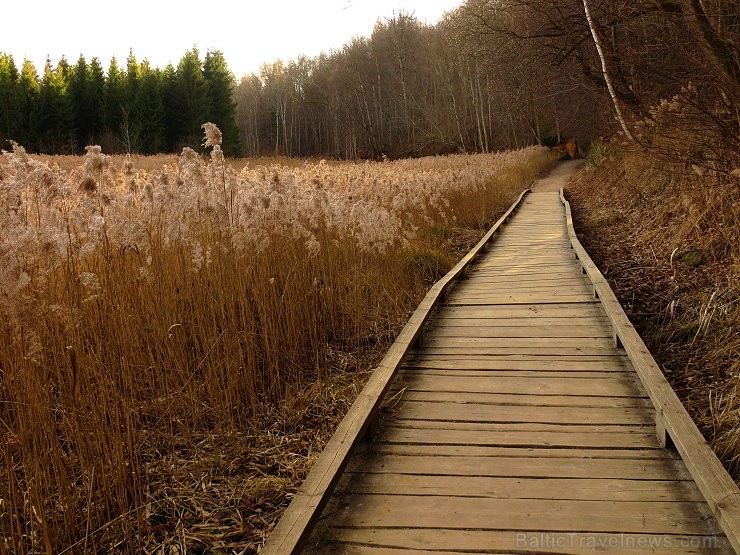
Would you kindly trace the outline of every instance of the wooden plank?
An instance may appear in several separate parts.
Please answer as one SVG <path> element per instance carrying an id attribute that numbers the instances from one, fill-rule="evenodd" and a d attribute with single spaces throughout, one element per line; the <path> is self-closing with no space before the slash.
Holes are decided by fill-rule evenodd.
<path id="1" fill-rule="evenodd" d="M 591 287 L 591 283 L 586 280 L 586 276 L 581 274 L 576 274 L 571 270 L 564 274 L 556 273 L 544 274 L 518 274 L 506 275 L 486 273 L 482 271 L 476 271 L 470 274 L 470 281 L 463 284 L 477 287 L 502 288 L 523 288 L 531 284 L 535 287 L 544 287 L 549 288 L 556 287 L 560 287 L 564 288 L 573 285 Z M 461 282 L 458 286 L 463 286 Z"/>
<path id="2" fill-rule="evenodd" d="M 384 440 L 389 443 L 410 444 L 515 447 L 523 448 L 544 447 L 550 448 L 617 449 L 638 449 L 659 448 L 660 444 L 655 435 L 647 430 L 640 434 L 590 432 L 509 432 L 494 432 L 487 430 L 448 430 L 441 428 L 409 428 L 397 426 L 388 426 L 383 428 Z"/>
<path id="3" fill-rule="evenodd" d="M 561 272 L 554 271 L 549 273 L 543 274 L 508 276 L 502 276 L 493 271 L 480 269 L 475 271 L 472 275 L 470 279 L 480 283 L 493 284 L 500 283 L 504 284 L 513 283 L 521 283 L 531 281 L 537 283 L 543 283 L 565 281 L 580 281 L 584 278 L 579 274 L 574 275 L 572 270 Z"/>
<path id="4" fill-rule="evenodd" d="M 564 396 L 560 395 L 528 395 L 485 393 L 452 393 L 440 391 L 417 391 L 405 389 L 401 391 L 390 390 L 388 394 L 389 405 L 393 406 L 402 401 L 450 402 L 451 398 L 460 403 L 482 403 L 530 406 L 569 406 L 592 407 L 632 407 L 637 408 L 646 407 L 651 408 L 652 404 L 647 397 L 618 397 L 575 395 Z"/>
<path id="5" fill-rule="evenodd" d="M 513 270 L 530 269 L 546 269 L 549 267 L 559 267 L 571 269 L 578 264 L 575 258 L 567 256 L 567 252 L 554 257 L 544 257 L 540 259 L 537 257 L 531 258 L 527 256 L 520 256 L 516 258 L 504 259 L 496 262 L 494 253 L 492 259 L 487 257 L 476 264 L 476 268 L 489 269 L 509 269 Z M 524 248 L 522 254 L 527 253 Z"/>
<path id="6" fill-rule="evenodd" d="M 508 478 L 477 476 L 450 476 L 366 473 L 351 473 L 347 492 L 359 494 L 410 495 L 529 499 L 576 500 L 702 502 L 703 497 L 693 481 L 629 480 L 620 479 Z"/>
<path id="7" fill-rule="evenodd" d="M 464 361 L 482 363 L 489 361 L 509 362 L 520 361 L 534 362 L 539 361 L 568 363 L 585 362 L 596 362 L 629 364 L 629 359 L 622 354 L 613 352 L 605 354 L 588 355 L 581 353 L 570 355 L 515 354 L 483 355 L 468 354 L 464 353 L 450 354 L 438 354 L 428 353 L 422 350 L 418 350 L 409 354 L 408 361 L 423 360 L 437 360 Z"/>
<path id="8" fill-rule="evenodd" d="M 593 315 L 603 314 L 597 300 L 585 302 L 563 304 L 559 303 L 543 303 L 536 305 L 523 304 L 491 305 L 450 306 L 446 304 L 441 306 L 440 315 L 451 318 L 483 318 L 504 319 L 528 317 L 533 319 L 542 318 L 587 318 Z"/>
<path id="9" fill-rule="evenodd" d="M 595 297 L 593 289 L 589 289 L 583 288 L 577 288 L 542 290 L 522 288 L 515 290 L 498 290 L 489 288 L 476 290 L 461 288 L 448 296 L 448 302 L 456 305 L 458 297 L 464 297 L 479 302 L 483 301 L 495 304 L 529 304 L 533 302 L 551 303 L 560 302 L 572 302 L 575 298 L 579 302 L 588 301 Z"/>
<path id="10" fill-rule="evenodd" d="M 265 544 L 262 554 L 275 554 L 298 553 L 309 537 L 313 526 L 320 515 L 353 451 L 372 421 L 376 418 L 382 399 L 403 360 L 420 335 L 435 306 L 452 283 L 465 273 L 467 268 L 484 249 L 497 231 L 516 209 L 529 191 L 525 190 L 520 196 L 468 254 L 459 261 L 457 265 L 432 287 L 414 312 L 340 424 Z"/>
<path id="11" fill-rule="evenodd" d="M 637 387 L 632 376 L 612 379 L 606 378 L 571 378 L 567 379 L 557 378 L 543 378 L 539 380 L 530 380 L 519 378 L 479 376 L 475 377 L 439 376 L 412 375 L 405 372 L 398 376 L 396 388 L 417 391 L 432 391 L 537 395 L 579 395 L 613 397 L 642 397 L 645 393 Z"/>
<path id="12" fill-rule="evenodd" d="M 652 448 L 646 447 L 635 449 L 628 449 L 611 447 L 589 447 L 579 446 L 578 448 L 539 446 L 518 447 L 514 446 L 482 445 L 464 445 L 433 443 L 414 443 L 388 442 L 381 438 L 373 444 L 373 449 L 376 455 L 393 455 L 446 457 L 450 456 L 485 457 L 528 458 L 536 457 L 540 459 L 559 458 L 574 458 L 586 460 L 597 459 L 629 459 L 634 461 L 641 460 L 677 460 L 678 456 L 658 446 Z"/>
<path id="13" fill-rule="evenodd" d="M 474 294 L 489 293 L 517 293 L 528 292 L 541 294 L 550 293 L 554 294 L 565 290 L 587 294 L 593 294 L 593 287 L 589 284 L 574 280 L 569 283 L 557 282 L 550 284 L 538 281 L 536 282 L 530 281 L 526 283 L 508 282 L 489 283 L 478 281 L 475 282 L 471 281 L 461 284 L 455 288 L 456 291 Z"/>
<path id="14" fill-rule="evenodd" d="M 493 318 L 451 318 L 439 315 L 435 317 L 429 331 L 441 330 L 446 331 L 451 328 L 457 328 L 450 333 L 461 333 L 463 328 L 474 329 L 481 328 L 485 330 L 499 331 L 503 334 L 508 333 L 534 333 L 530 328 L 535 328 L 549 334 L 553 329 L 565 335 L 586 330 L 591 328 L 599 330 L 599 335 L 606 331 L 611 332 L 611 326 L 609 320 L 605 317 L 600 319 L 592 318 L 530 318 L 524 317 L 512 318 L 504 320 Z M 462 328 L 459 332 L 458 328 Z"/>
<path id="15" fill-rule="evenodd" d="M 614 350 L 612 337 L 518 337 L 460 336 L 442 336 L 432 333 L 425 337 L 424 345 L 431 347 L 458 347 L 467 348 L 471 347 L 498 348 L 508 348 L 527 347 L 535 348 L 558 347 L 571 347 L 581 349 L 601 348 L 607 350 Z"/>
<path id="16" fill-rule="evenodd" d="M 570 205 L 560 190 L 560 198 L 565 207 L 567 230 L 575 253 L 595 287 L 620 341 L 631 360 L 648 394 L 656 407 L 658 431 L 669 435 L 698 486 L 704 495 L 711 510 L 735 551 L 740 553 L 740 490 L 706 442 L 688 413 L 683 406 L 642 340 L 630 322 L 607 282 L 579 241 L 574 230 Z"/>
<path id="17" fill-rule="evenodd" d="M 516 355 L 559 356 L 571 356 L 578 355 L 591 356 L 608 355 L 617 356 L 613 348 L 603 347 L 559 347 L 555 346 L 549 347 L 483 347 L 474 345 L 453 347 L 454 346 L 443 346 L 439 347 L 430 345 L 424 348 L 425 353 L 436 355 L 453 354 L 486 355 L 493 356 Z"/>
<path id="18" fill-rule="evenodd" d="M 530 293 L 518 295 L 509 295 L 503 294 L 499 295 L 471 296 L 454 293 L 449 295 L 446 304 L 452 306 L 456 305 L 460 306 L 473 305 L 507 305 L 518 304 L 527 305 L 533 303 L 547 304 L 548 303 L 579 303 L 587 301 L 591 298 L 591 295 L 581 294 L 573 294 L 553 295 Z"/>
<path id="19" fill-rule="evenodd" d="M 429 377 L 436 376 L 479 377 L 483 376 L 491 378 L 499 377 L 506 378 L 523 378 L 536 380 L 558 378 L 584 378 L 620 379 L 634 381 L 634 375 L 627 371 L 620 372 L 612 371 L 573 371 L 551 370 L 540 371 L 524 370 L 488 370 L 461 368 L 446 369 L 409 365 L 405 363 L 401 372 L 408 374 L 410 380 L 415 376 L 424 376 Z"/>
<path id="20" fill-rule="evenodd" d="M 617 374 L 633 372 L 630 368 L 617 361 L 610 363 L 602 363 L 597 361 L 575 362 L 561 362 L 548 359 L 541 361 L 502 361 L 498 359 L 488 360 L 463 359 L 451 360 L 427 357 L 404 362 L 404 369 L 410 372 L 426 370 L 431 371 L 452 371 L 478 373 L 485 372 L 492 376 L 525 376 L 530 375 L 538 377 L 580 377 L 609 377 Z"/>
<path id="21" fill-rule="evenodd" d="M 528 304 L 519 304 L 488 306 L 443 306 L 439 311 L 440 316 L 451 318 L 498 318 L 503 319 L 528 317 L 529 318 L 551 318 L 555 317 L 562 318 L 587 318 L 593 316 L 603 316 L 604 313 L 598 300 L 590 300 L 586 302 L 562 304 L 558 303 Z"/>
<path id="22" fill-rule="evenodd" d="M 516 406 L 463 403 L 443 403 L 404 401 L 396 410 L 395 419 L 408 419 L 471 422 L 529 422 L 589 424 L 639 424 L 648 425 L 652 423 L 654 418 L 652 412 L 646 409 L 641 410 L 625 408 L 597 407 L 576 407 L 550 406 L 534 408 L 523 406 Z"/>
<path id="23" fill-rule="evenodd" d="M 497 257 L 520 257 L 524 254 L 533 259 L 543 257 L 547 257 L 559 252 L 558 256 L 562 256 L 570 247 L 566 233 L 562 232 L 559 237 L 550 241 L 539 243 L 526 243 L 516 244 L 512 242 L 507 243 L 503 242 L 492 245 L 491 252 L 486 256 L 487 260 L 490 256 Z M 514 232 L 509 228 L 508 233 Z"/>
<path id="24" fill-rule="evenodd" d="M 576 261 L 551 263 L 543 262 L 539 263 L 533 262 L 529 263 L 511 264 L 493 264 L 481 263 L 477 266 L 482 270 L 488 270 L 495 271 L 500 275 L 535 274 L 548 274 L 551 270 L 560 271 L 573 271 L 579 268 Z"/>
<path id="25" fill-rule="evenodd" d="M 632 371 L 631 365 L 627 364 L 621 356 L 608 356 L 590 357 L 584 356 L 556 357 L 535 357 L 526 355 L 494 357 L 477 357 L 473 355 L 430 355 L 419 352 L 408 358 L 404 363 L 404 367 L 415 368 L 488 370 L 557 371 L 612 371 L 617 372 Z"/>
<path id="26" fill-rule="evenodd" d="M 488 277 L 492 277 L 509 281 L 513 279 L 531 279 L 542 280 L 546 276 L 564 273 L 572 276 L 576 272 L 581 271 L 577 264 L 570 266 L 556 267 L 546 268 L 548 267 L 526 269 L 518 268 L 511 269 L 501 268 L 483 268 L 476 270 L 476 274 L 483 278 Z"/>
<path id="27" fill-rule="evenodd" d="M 476 273 L 471 274 L 470 281 L 464 284 L 478 287 L 501 288 L 519 288 L 526 287 L 530 284 L 535 287 L 567 287 L 573 285 L 581 285 L 591 286 L 590 282 L 584 282 L 584 277 L 569 272 L 567 277 L 563 274 L 551 274 L 540 276 L 531 275 L 511 276 L 489 275 Z"/>
<path id="28" fill-rule="evenodd" d="M 335 527 L 330 530 L 329 536 L 332 541 L 341 542 L 340 552 L 350 555 L 397 555 L 400 551 L 417 555 L 430 555 L 486 553 L 512 553 L 593 555 L 599 553 L 626 555 L 678 555 L 721 555 L 733 553 L 727 540 L 710 533 L 706 535 L 662 534 L 588 533 L 577 529 L 572 532 L 553 533 L 548 526 L 540 530 L 520 531 L 470 530 L 409 528 L 393 529 L 365 527 L 361 528 Z"/>
<path id="29" fill-rule="evenodd" d="M 476 271 L 476 275 L 483 277 L 496 277 L 503 280 L 510 280 L 519 278 L 524 279 L 533 279 L 540 280 L 547 276 L 566 274 L 572 276 L 574 272 L 580 271 L 579 265 L 575 264 L 559 267 L 544 267 L 527 269 L 517 268 L 510 269 L 498 267 L 494 268 L 482 268 Z"/>
<path id="30" fill-rule="evenodd" d="M 425 420 L 414 420 L 394 419 L 387 423 L 385 427 L 392 428 L 422 430 L 466 430 L 500 432 L 547 432 L 570 433 L 600 433 L 641 434 L 650 433 L 650 428 L 640 424 L 602 424 L 531 422 L 484 422 Z"/>
<path id="31" fill-rule="evenodd" d="M 532 265 L 539 264 L 546 264 L 552 262 L 561 262 L 570 264 L 573 260 L 573 256 L 567 256 L 570 254 L 567 248 L 557 248 L 552 246 L 538 250 L 534 247 L 515 248 L 507 250 L 500 249 L 494 244 L 492 249 L 480 263 L 481 267 L 485 264 L 488 265 L 495 265 L 501 263 L 508 263 L 513 265 L 528 264 Z"/>
<path id="32" fill-rule="evenodd" d="M 461 295 L 469 295 L 473 297 L 487 296 L 491 295 L 496 296 L 519 295 L 528 294 L 534 296 L 550 296 L 557 297 L 582 295 L 593 296 L 593 287 L 587 284 L 577 283 L 562 285 L 549 286 L 537 283 L 536 285 L 529 286 L 526 284 L 513 284 L 505 286 L 495 286 L 490 284 L 480 283 L 465 283 L 454 289 L 455 293 Z"/>
<path id="33" fill-rule="evenodd" d="M 351 462 L 348 468 L 355 472 L 366 472 L 372 468 L 372 472 L 428 475 L 521 477 L 600 478 L 606 478 L 662 480 L 691 480 L 690 475 L 682 463 L 675 460 L 587 459 L 578 458 L 504 457 L 485 459 L 467 456 L 451 457 L 378 455 L 378 456 L 359 456 Z"/>
<path id="34" fill-rule="evenodd" d="M 634 434 L 642 436 L 651 432 L 650 426 L 637 418 L 613 421 L 609 424 L 604 421 L 586 422 L 576 422 L 572 420 L 559 421 L 561 420 L 550 421 L 535 418 L 526 420 L 508 419 L 469 418 L 464 410 L 459 419 L 445 417 L 435 418 L 431 415 L 421 418 L 415 418 L 411 416 L 399 415 L 385 425 L 384 429 L 396 428 L 410 430 L 457 430 L 487 432 L 498 432 L 577 433 L 581 434 L 594 433 L 629 435 Z M 621 408 L 630 408 L 632 413 L 651 412 L 641 407 L 591 407 L 552 405 L 538 408 L 554 409 L 597 409 L 617 411 Z M 483 412 L 480 408 L 527 408 L 529 412 L 537 412 L 530 407 L 514 405 L 486 405 L 470 412 Z M 434 403 L 437 407 L 450 409 L 450 403 Z M 426 402 L 415 402 L 422 404 Z"/>
<path id="35" fill-rule="evenodd" d="M 710 534 L 714 531 L 706 520 L 707 514 L 701 510 L 702 504 L 690 502 L 632 502 L 534 499 L 512 499 L 383 495 L 353 495 L 334 518 L 333 527 L 410 527 L 497 530 L 534 530 L 547 529 L 553 531 L 615 532 L 659 534 Z"/>
<path id="36" fill-rule="evenodd" d="M 542 267 L 557 265 L 570 266 L 574 264 L 574 258 L 564 251 L 557 252 L 545 255 L 542 254 L 538 255 L 531 253 L 528 248 L 526 251 L 522 252 L 507 254 L 500 253 L 495 250 L 482 261 L 478 263 L 477 267 L 482 268 L 495 267 L 500 268 L 504 267 L 517 268 Z M 526 257 L 521 256 L 526 253 Z"/>

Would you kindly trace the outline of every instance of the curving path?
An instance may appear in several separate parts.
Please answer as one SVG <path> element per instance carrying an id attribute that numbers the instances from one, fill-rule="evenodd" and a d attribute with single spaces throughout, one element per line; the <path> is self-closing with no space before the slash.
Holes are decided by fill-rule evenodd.
<path id="1" fill-rule="evenodd" d="M 655 411 L 625 353 L 616 349 L 609 321 L 571 249 L 558 191 L 578 162 L 565 164 L 537 185 L 464 282 L 457 285 L 436 314 L 421 346 L 410 353 L 386 398 L 385 418 L 375 442 L 353 458 L 313 537 L 313 551 L 367 554 L 408 552 L 501 553 L 543 552 L 552 553 L 715 553 L 732 552 L 716 524 L 703 497 L 677 454 L 662 447 L 655 435 Z"/>

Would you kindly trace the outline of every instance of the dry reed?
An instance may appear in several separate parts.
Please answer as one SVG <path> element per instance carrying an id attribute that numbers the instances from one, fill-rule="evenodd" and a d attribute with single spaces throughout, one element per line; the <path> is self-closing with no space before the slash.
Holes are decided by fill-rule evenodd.
<path id="1" fill-rule="evenodd" d="M 0 441 L 3 470 L 0 474 L 0 551 L 16 553 L 155 552 L 255 550 L 285 505 L 286 493 L 301 479 L 370 368 L 429 284 L 455 262 L 455 237 L 469 228 L 483 229 L 551 159 L 547 150 L 535 148 L 492 155 L 454 156 L 393 162 L 331 165 L 322 162 L 264 166 L 224 160 L 214 131 L 207 128 L 211 157 L 207 160 L 186 148 L 180 157 L 110 158 L 91 146 L 83 159 L 38 159 L 17 146 L 0 164 L 0 287 Z"/>

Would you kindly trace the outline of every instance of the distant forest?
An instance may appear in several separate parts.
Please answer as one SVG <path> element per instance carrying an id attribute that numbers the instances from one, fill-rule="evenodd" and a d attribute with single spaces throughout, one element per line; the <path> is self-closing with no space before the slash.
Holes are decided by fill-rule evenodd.
<path id="1" fill-rule="evenodd" d="M 8 148 L 8 140 L 14 140 L 33 152 L 56 154 L 82 153 L 86 145 L 100 144 L 105 152 L 130 152 L 149 154 L 180 151 L 184 146 L 198 147 L 202 139 L 202 123 L 209 121 L 216 123 L 224 133 L 224 151 L 233 157 L 242 153 L 235 121 L 236 108 L 233 100 L 234 80 L 221 51 L 208 52 L 203 61 L 197 49 L 193 48 L 184 55 L 176 67 L 169 65 L 163 70 L 151 67 L 147 61 L 139 62 L 131 52 L 124 67 L 120 67 L 116 59 L 112 59 L 106 73 L 97 57 L 87 62 L 83 55 L 73 66 L 63 58 L 54 66 L 48 60 L 40 78 L 34 65 L 26 59 L 19 69 L 10 55 L 0 53 L 0 148 Z"/>
<path id="2" fill-rule="evenodd" d="M 7 55 L 0 60 L 0 139 L 14 138 L 36 152 L 79 152 L 86 143 L 99 142 L 106 151 L 169 152 L 200 145 L 200 123 L 211 120 L 223 128 L 227 154 L 307 156 L 372 159 L 456 152 L 484 152 L 535 144 L 553 144 L 570 137 L 585 140 L 622 134 L 624 139 L 689 162 L 710 160 L 717 168 L 723 164 L 712 144 L 726 153 L 739 146 L 738 93 L 740 70 L 738 33 L 740 17 L 733 0 L 467 0 L 433 27 L 404 12 L 377 22 L 371 37 L 356 38 L 338 51 L 316 57 L 265 64 L 259 73 L 234 80 L 220 52 L 208 53 L 202 63 L 196 49 L 187 53 L 176 67 L 156 70 L 130 57 L 124 69 L 112 64 L 106 75 L 96 60 L 70 67 L 65 61 L 46 67 L 40 80 L 27 61 L 18 71 Z"/>

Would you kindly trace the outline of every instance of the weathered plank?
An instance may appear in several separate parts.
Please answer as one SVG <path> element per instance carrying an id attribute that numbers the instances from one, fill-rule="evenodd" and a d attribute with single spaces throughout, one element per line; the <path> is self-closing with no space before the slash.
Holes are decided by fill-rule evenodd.
<path id="1" fill-rule="evenodd" d="M 404 363 L 401 371 L 411 379 L 415 376 L 444 376 L 467 377 L 479 377 L 483 375 L 488 377 L 540 379 L 555 378 L 594 378 L 613 379 L 617 378 L 628 379 L 634 382 L 634 375 L 626 371 L 621 372 L 611 371 L 573 371 L 551 370 L 540 371 L 526 370 L 487 370 L 463 368 L 445 369 L 427 367 Z"/>
<path id="2" fill-rule="evenodd" d="M 537 553 L 592 555 L 596 553 L 617 553 L 621 555 L 675 555 L 679 552 L 683 555 L 712 555 L 732 552 L 726 539 L 713 534 L 703 535 L 665 534 L 661 535 L 613 533 L 595 533 L 578 530 L 562 533 L 556 533 L 546 526 L 542 530 L 518 531 L 461 530 L 445 528 L 426 529 L 414 527 L 397 529 L 359 528 L 335 528 L 331 530 L 331 539 L 342 544 L 338 552 L 354 555 L 396 555 L 401 552 L 425 555 L 488 553 Z"/>
<path id="3" fill-rule="evenodd" d="M 617 397 L 639 397 L 645 395 L 638 388 L 633 376 L 626 375 L 621 378 L 550 378 L 544 377 L 538 380 L 511 377 L 471 376 L 459 377 L 454 375 L 438 376 L 429 376 L 404 372 L 398 376 L 397 387 L 417 391 L 432 391 L 544 395 L 579 395 Z"/>
<path id="4" fill-rule="evenodd" d="M 500 283 L 504 284 L 529 282 L 544 283 L 562 281 L 573 281 L 582 282 L 582 277 L 578 274 L 574 274 L 572 270 L 560 272 L 554 270 L 548 273 L 528 274 L 521 274 L 501 275 L 496 271 L 477 269 L 470 279 L 475 282 L 495 284 Z"/>
<path id="5" fill-rule="evenodd" d="M 653 501 L 649 502 L 489 498 L 405 496 L 401 495 L 354 495 L 348 498 L 347 506 L 341 509 L 334 518 L 334 526 L 409 527 L 494 530 L 536 530 L 567 531 L 644 533 L 651 534 L 710 534 L 714 532 L 707 520 L 707 514 L 701 511 L 702 504 L 690 502 L 675 502 Z"/>
<path id="6" fill-rule="evenodd" d="M 593 336 L 583 337 L 579 336 L 573 337 L 522 337 L 518 336 L 512 337 L 468 336 L 447 336 L 430 333 L 425 340 L 425 346 L 434 347 L 461 347 L 465 348 L 474 347 L 504 347 L 508 348 L 525 347 L 572 347 L 585 349 L 590 348 L 600 348 L 613 350 L 612 337 L 597 337 Z"/>
<path id="7" fill-rule="evenodd" d="M 560 395 L 542 395 L 502 394 L 483 392 L 474 393 L 468 392 L 422 391 L 403 389 L 401 390 L 392 390 L 389 395 L 389 406 L 397 406 L 399 402 L 408 401 L 448 402 L 465 403 L 483 403 L 528 406 L 566 406 L 589 407 L 629 407 L 634 408 L 653 407 L 648 397 L 625 397 L 603 396 L 573 395 L 564 396 Z"/>
<path id="8" fill-rule="evenodd" d="M 385 441 L 383 436 L 373 444 L 373 452 L 377 455 L 392 455 L 446 457 L 450 456 L 455 457 L 463 456 L 472 457 L 505 457 L 510 459 L 535 457 L 540 459 L 557 458 L 578 458 L 583 460 L 604 459 L 656 460 L 661 461 L 679 459 L 678 455 L 665 450 L 659 446 L 653 447 L 644 447 L 637 449 L 629 449 L 610 447 L 582 447 L 572 448 L 566 447 L 532 446 L 465 445 L 434 443 L 395 443 Z"/>
<path id="9" fill-rule="evenodd" d="M 640 433 L 629 434 L 625 432 L 618 433 L 590 432 L 557 432 L 547 431 L 523 432 L 480 430 L 449 430 L 441 428 L 406 428 L 398 426 L 389 427 L 383 429 L 385 441 L 389 443 L 414 444 L 516 447 L 580 448 L 587 449 L 601 448 L 608 449 L 634 449 L 659 448 L 660 444 L 654 434 L 647 430 Z"/>
<path id="10" fill-rule="evenodd" d="M 703 501 L 702 495 L 693 481 L 677 481 L 576 478 L 544 478 L 536 480 L 525 478 L 508 478 L 477 476 L 446 476 L 373 473 L 369 472 L 351 474 L 348 492 L 363 494 L 406 495 L 506 498 L 517 499 L 587 500 L 620 501 L 659 501 L 678 502 Z"/>
<path id="11" fill-rule="evenodd" d="M 457 287 L 457 291 L 474 294 L 487 293 L 516 293 L 529 292 L 557 294 L 565 289 L 572 291 L 578 291 L 584 293 L 593 293 L 593 287 L 589 284 L 581 282 L 572 281 L 568 283 L 561 281 L 550 283 L 540 281 L 523 283 L 510 282 L 488 283 L 481 281 L 473 281 L 471 280 Z"/>
<path id="12" fill-rule="evenodd" d="M 454 355 L 431 355 L 421 352 L 417 352 L 405 361 L 404 366 L 410 368 L 468 369 L 489 370 L 570 371 L 612 371 L 619 372 L 631 370 L 631 366 L 627 365 L 622 357 L 615 356 L 590 357 L 584 356 L 559 356 L 549 357 L 519 356 L 481 357 L 466 354 Z"/>
<path id="13" fill-rule="evenodd" d="M 404 419 L 399 417 L 393 419 L 386 425 L 386 429 L 395 428 L 422 430 L 464 430 L 502 432 L 547 432 L 570 433 L 601 433 L 640 434 L 651 433 L 650 427 L 635 423 L 621 424 L 617 423 L 611 424 L 529 422 L 496 422 L 436 420 L 430 419 Z"/>
<path id="14" fill-rule="evenodd" d="M 420 456 L 371 455 L 358 457 L 350 463 L 348 468 L 355 472 L 366 472 L 370 469 L 377 473 L 460 476 L 484 476 L 546 478 L 604 478 L 662 480 L 691 480 L 690 475 L 682 464 L 675 460 L 613 459 L 585 459 L 578 457 L 544 458 L 536 456 L 528 457 L 494 457 L 486 459 L 469 456 L 452 456 L 448 457 Z"/>
<path id="15" fill-rule="evenodd" d="M 404 401 L 395 412 L 395 419 L 407 419 L 470 422 L 551 422 L 583 424 L 605 424 L 609 423 L 650 425 L 654 420 L 654 416 L 651 411 L 631 408 L 551 406 L 543 407 L 534 410 L 530 407 L 465 403 L 439 403 L 415 401 Z"/>
<path id="16" fill-rule="evenodd" d="M 533 294 L 518 296 L 509 295 L 482 297 L 469 297 L 455 294 L 451 294 L 445 303 L 450 306 L 496 306 L 518 304 L 527 305 L 533 303 L 547 304 L 548 303 L 571 303 L 575 304 L 584 302 L 590 298 L 590 296 L 582 295 L 576 295 L 560 296 L 556 298 L 550 298 L 544 295 L 537 295 Z"/>
<path id="17" fill-rule="evenodd" d="M 590 300 L 584 302 L 563 304 L 559 303 L 497 305 L 493 306 L 447 306 L 439 311 L 440 316 L 463 318 L 496 318 L 503 319 L 529 317 L 527 318 L 549 318 L 553 317 L 564 318 L 587 318 L 592 316 L 603 317 L 604 313 L 598 300 Z"/>
<path id="18" fill-rule="evenodd" d="M 609 347 L 580 347 L 574 346 L 570 347 L 548 346 L 539 347 L 535 346 L 531 347 L 526 346 L 518 347 L 488 347 L 472 345 L 468 346 L 441 346 L 439 347 L 430 345 L 423 348 L 425 353 L 436 355 L 455 354 L 487 356 L 522 355 L 528 354 L 538 356 L 574 356 L 578 355 L 589 356 L 618 356 L 614 349 Z"/>

